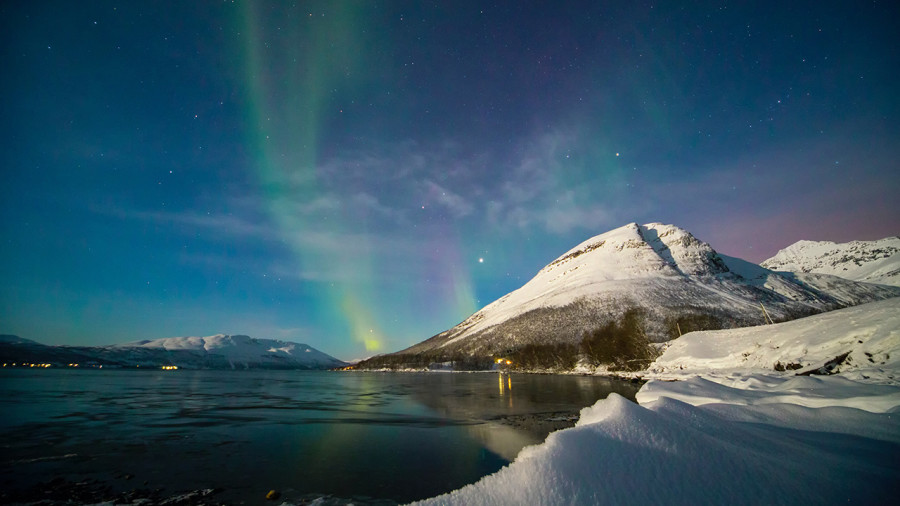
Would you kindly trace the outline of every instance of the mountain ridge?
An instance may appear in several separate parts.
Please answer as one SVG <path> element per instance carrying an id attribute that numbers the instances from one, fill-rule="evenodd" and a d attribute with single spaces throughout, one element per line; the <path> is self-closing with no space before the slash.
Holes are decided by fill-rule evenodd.
<path id="1" fill-rule="evenodd" d="M 895 286 L 900 286 L 900 236 L 894 236 L 872 241 L 852 241 L 844 243 L 837 243 L 829 241 L 813 241 L 801 240 L 781 250 L 772 257 L 764 261 L 760 265 L 775 271 L 809 272 L 834 275 L 853 280 Z"/>
<path id="2" fill-rule="evenodd" d="M 124 367 L 154 367 L 174 365 L 181 368 L 200 369 L 327 369 L 346 366 L 344 362 L 303 343 L 270 339 L 259 339 L 244 335 L 217 334 L 213 336 L 199 337 L 174 337 L 103 346 L 51 346 L 19 338 L 20 342 L 12 340 L 0 342 L 0 355 L 5 362 L 46 362 L 58 364 L 77 363 Z"/>
<path id="3" fill-rule="evenodd" d="M 432 355 L 438 358 L 463 355 L 501 355 L 528 345 L 568 343 L 577 345 L 585 333 L 621 318 L 631 308 L 644 313 L 644 330 L 651 341 L 663 342 L 691 330 L 752 326 L 765 323 L 767 318 L 787 320 L 829 310 L 900 295 L 900 289 L 862 283 L 818 273 L 778 273 L 736 258 L 720 255 L 709 245 L 679 227 L 654 222 L 643 225 L 631 223 L 588 239 L 553 260 L 521 287 L 492 302 L 451 328 L 392 355 Z"/>

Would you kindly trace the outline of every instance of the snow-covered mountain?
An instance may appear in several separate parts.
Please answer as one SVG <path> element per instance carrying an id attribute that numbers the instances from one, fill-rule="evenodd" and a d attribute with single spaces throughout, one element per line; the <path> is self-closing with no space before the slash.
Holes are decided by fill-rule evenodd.
<path id="1" fill-rule="evenodd" d="M 528 344 L 579 343 L 584 332 L 620 318 L 627 310 L 635 308 L 643 310 L 645 330 L 652 341 L 662 342 L 692 330 L 751 326 L 766 323 L 761 303 L 773 320 L 787 320 L 820 312 L 900 295 L 900 289 L 852 281 L 830 275 L 809 273 L 777 273 L 746 261 L 720 255 L 709 245 L 676 226 L 657 223 L 642 225 L 633 223 L 589 239 L 554 260 L 523 286 L 488 305 L 456 326 L 397 354 L 482 355 L 501 354 Z"/>
<path id="2" fill-rule="evenodd" d="M 230 368 L 260 367 L 265 368 L 301 368 L 320 369 L 344 366 L 345 363 L 305 344 L 269 339 L 258 339 L 243 335 L 229 335 L 219 334 L 206 337 L 173 337 L 113 346 L 115 349 L 163 351 L 169 353 L 186 352 L 201 359 L 207 367 L 222 367 L 226 365 Z"/>
<path id="3" fill-rule="evenodd" d="M 22 343 L 0 344 L 0 353 L 5 360 L 18 361 L 67 363 L 71 362 L 92 363 L 107 365 L 153 367 L 164 365 L 173 365 L 184 368 L 236 369 L 255 368 L 295 369 L 324 369 L 342 367 L 345 363 L 305 344 L 269 339 L 257 339 L 242 335 L 219 335 L 204 337 L 176 337 L 97 347 L 47 346 L 26 340 Z"/>
<path id="4" fill-rule="evenodd" d="M 854 241 L 846 243 L 837 243 L 826 241 L 800 241 L 780 251 L 774 256 L 762 262 L 762 266 L 775 271 L 810 272 L 834 275 L 853 280 L 896 286 L 900 286 L 900 237 L 896 236 L 874 241 Z"/>

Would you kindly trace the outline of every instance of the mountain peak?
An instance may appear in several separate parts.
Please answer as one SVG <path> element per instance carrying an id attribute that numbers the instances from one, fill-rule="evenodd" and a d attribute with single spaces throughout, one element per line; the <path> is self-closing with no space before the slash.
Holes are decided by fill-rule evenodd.
<path id="1" fill-rule="evenodd" d="M 774 256 L 761 263 L 763 267 L 778 271 L 830 274 L 852 280 L 896 286 L 900 286 L 900 237 L 894 236 L 874 241 L 853 241 L 845 243 L 836 243 L 829 241 L 813 241 L 801 240 L 781 250 Z"/>
<path id="2" fill-rule="evenodd" d="M 583 333 L 619 319 L 632 308 L 643 313 L 648 338 L 658 342 L 676 337 L 683 331 L 702 328 L 723 328 L 763 324 L 766 318 L 786 319 L 883 298 L 900 295 L 897 290 L 844 280 L 831 276 L 792 274 L 782 275 L 738 259 L 720 256 L 710 245 L 678 226 L 654 222 L 643 225 L 631 223 L 588 239 L 553 260 L 522 286 L 484 307 L 456 326 L 399 353 L 412 354 L 492 354 L 517 349 L 528 344 L 579 343 Z M 760 302 L 764 303 L 769 315 L 762 315 Z"/>
<path id="3" fill-rule="evenodd" d="M 689 232 L 676 226 L 657 223 L 650 223 L 639 228 L 643 238 L 661 258 L 682 275 L 710 275 L 723 274 L 729 270 L 717 253 L 708 243 L 698 240 Z"/>
<path id="4" fill-rule="evenodd" d="M 599 275 L 608 280 L 659 275 L 673 276 L 682 275 L 714 275 L 723 273 L 729 270 L 710 245 L 697 239 L 689 232 L 676 226 L 657 223 L 642 225 L 632 223 L 588 239 L 559 257 L 539 272 L 538 276 L 549 274 L 567 265 L 566 274 L 590 264 L 591 276 Z"/>

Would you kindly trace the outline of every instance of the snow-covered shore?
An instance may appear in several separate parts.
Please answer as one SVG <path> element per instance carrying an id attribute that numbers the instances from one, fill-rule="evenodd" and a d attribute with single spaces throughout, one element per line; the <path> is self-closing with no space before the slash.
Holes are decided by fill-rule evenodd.
<path id="1" fill-rule="evenodd" d="M 900 299 L 892 299 L 782 324 L 746 329 L 689 334 L 674 342 L 651 368 L 651 380 L 638 392 L 638 405 L 614 395 L 584 410 L 576 427 L 552 433 L 543 444 L 524 449 L 512 464 L 470 486 L 416 504 L 665 504 L 669 503 L 736 504 L 836 503 L 849 501 L 866 504 L 891 503 L 900 491 L 900 374 Z M 797 376 L 797 372 L 814 371 L 843 354 L 846 358 L 830 366 L 834 376 Z M 798 368 L 774 370 L 775 363 Z"/>
<path id="2" fill-rule="evenodd" d="M 645 377 L 664 379 L 678 379 L 711 374 L 749 374 L 762 372 L 780 376 L 793 376 L 799 373 L 814 371 L 830 363 L 831 372 L 867 383 L 897 384 L 900 379 L 900 298 L 893 298 L 778 324 L 730 330 L 694 332 L 671 342 L 661 356 L 651 365 Z"/>

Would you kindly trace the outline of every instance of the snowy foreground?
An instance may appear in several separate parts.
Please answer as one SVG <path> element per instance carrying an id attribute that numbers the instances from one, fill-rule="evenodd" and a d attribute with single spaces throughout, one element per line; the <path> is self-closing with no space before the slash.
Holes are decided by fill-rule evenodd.
<path id="1" fill-rule="evenodd" d="M 893 503 L 900 491 L 900 390 L 900 299 L 892 299 L 782 324 L 739 330 L 688 334 L 671 345 L 651 369 L 651 379 L 638 394 L 639 406 L 615 394 L 582 411 L 577 427 L 551 433 L 543 444 L 525 448 L 512 464 L 474 484 L 416 504 L 716 504 Z M 845 352 L 850 359 L 830 368 L 839 374 L 828 376 L 796 376 L 799 371 L 814 370 Z M 796 364 L 797 370 L 774 371 L 773 364 Z"/>

